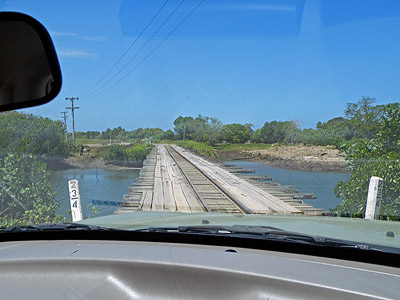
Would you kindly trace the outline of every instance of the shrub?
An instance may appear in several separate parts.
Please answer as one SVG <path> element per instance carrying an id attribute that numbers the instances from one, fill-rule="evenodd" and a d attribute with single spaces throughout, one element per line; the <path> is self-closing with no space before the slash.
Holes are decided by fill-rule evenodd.
<path id="1" fill-rule="evenodd" d="M 343 199 L 342 204 L 336 207 L 334 211 L 338 214 L 344 216 L 362 217 L 364 216 L 370 176 L 377 176 L 383 178 L 383 190 L 380 215 L 380 219 L 393 220 L 400 220 L 400 109 L 398 104 L 389 104 L 385 108 L 380 125 L 380 130 L 373 139 L 367 140 L 359 140 L 352 144 L 343 144 L 342 148 L 346 153 L 346 160 L 352 173 L 350 179 L 346 182 L 339 182 L 335 188 L 335 194 Z"/>
<path id="2" fill-rule="evenodd" d="M 146 145 L 138 145 L 129 149 L 126 149 L 122 146 L 118 144 L 113 144 L 110 148 L 108 152 L 103 156 L 104 161 L 108 164 L 112 164 L 122 166 L 137 167 L 141 167 L 145 158 L 150 151 L 146 149 Z"/>
<path id="3" fill-rule="evenodd" d="M 49 182 L 49 174 L 45 163 L 31 155 L 27 156 L 23 156 L 20 154 L 9 154 L 0 161 L 0 199 L 1 204 L 0 219 L 0 227 L 4 228 L 10 226 L 49 223 L 65 221 L 61 215 L 56 216 L 55 212 L 59 205 L 55 201 L 55 193 L 53 192 Z"/>

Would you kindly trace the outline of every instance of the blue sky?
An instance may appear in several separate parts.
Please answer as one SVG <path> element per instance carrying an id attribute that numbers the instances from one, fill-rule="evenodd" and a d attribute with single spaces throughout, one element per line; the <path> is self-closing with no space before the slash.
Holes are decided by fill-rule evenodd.
<path id="1" fill-rule="evenodd" d="M 141 64 L 137 66 L 201 0 L 186 0 L 136 57 L 113 80 L 109 79 L 135 55 L 182 0 L 169 0 L 159 15 L 112 72 L 96 86 L 92 88 L 134 41 L 166 0 L 74 1 L 54 1 L 49 0 L 29 1 L 0 1 L 0 9 L 27 13 L 42 22 L 49 30 L 57 50 L 63 75 L 63 87 L 58 97 L 48 104 L 23 111 L 59 120 L 66 105 L 65 97 L 81 97 L 77 104 L 80 108 L 76 113 L 76 131 L 99 130 L 121 126 L 129 130 L 141 127 L 159 127 L 173 130 L 173 121 L 180 115 L 189 116 L 203 115 L 217 117 L 224 123 L 252 123 L 256 129 L 271 120 L 298 120 L 303 128 L 314 127 L 317 122 L 343 115 L 345 104 L 366 96 L 376 97 L 380 104 L 399 101 L 400 89 L 399 79 L 400 51 L 400 1 L 298 0 L 207 0 L 153 53 Z M 133 69 L 130 73 L 120 80 L 126 73 Z M 109 81 L 103 89 L 98 89 Z"/>

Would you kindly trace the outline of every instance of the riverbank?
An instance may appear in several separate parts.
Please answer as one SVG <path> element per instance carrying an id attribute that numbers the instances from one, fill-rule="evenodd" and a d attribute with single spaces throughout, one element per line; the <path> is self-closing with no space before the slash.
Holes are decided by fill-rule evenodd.
<path id="1" fill-rule="evenodd" d="M 276 167 L 295 170 L 322 172 L 334 172 L 349 173 L 345 161 L 345 154 L 340 152 L 332 146 L 307 146 L 301 145 L 285 146 L 254 144 L 244 145 L 234 145 L 238 147 L 217 147 L 214 150 L 211 146 L 207 146 L 212 150 L 213 155 L 202 155 L 198 149 L 189 149 L 199 154 L 213 160 L 245 160 L 265 163 Z M 87 169 L 107 169 L 111 170 L 140 169 L 135 167 L 125 167 L 106 163 L 101 157 L 109 150 L 109 145 L 85 145 L 84 155 L 72 155 L 66 158 L 53 159 L 48 167 L 53 170 L 59 170 L 72 168 Z M 206 144 L 199 143 L 195 143 L 201 146 Z"/>
<path id="2" fill-rule="evenodd" d="M 276 167 L 297 170 L 324 172 L 349 172 L 345 163 L 345 154 L 340 152 L 332 146 L 310 146 L 297 145 L 293 146 L 272 146 L 264 149 L 235 151 L 217 150 L 218 157 L 225 160 L 247 160 L 266 163 Z"/>
<path id="3" fill-rule="evenodd" d="M 78 156 L 74 155 L 67 157 L 52 157 L 54 158 L 44 160 L 47 164 L 48 168 L 52 171 L 64 170 L 73 169 L 95 169 L 116 170 L 138 170 L 141 168 L 135 167 L 127 167 L 110 164 L 106 164 L 102 158 L 94 156 L 88 155 Z"/>
<path id="4" fill-rule="evenodd" d="M 132 167 L 124 166 L 121 161 L 121 165 L 108 163 L 102 158 L 110 151 L 110 145 L 105 143 L 87 143 L 82 145 L 84 145 L 83 154 L 81 155 L 77 153 L 75 154 L 71 154 L 66 157 L 49 157 L 44 160 L 47 164 L 48 168 L 53 171 L 61 170 L 74 169 L 94 169 L 117 170 L 136 170 L 141 168 L 136 167 Z M 134 143 L 120 142 L 118 143 L 125 149 L 130 149 L 134 147 Z M 77 148 L 80 149 L 80 145 L 78 144 Z"/>

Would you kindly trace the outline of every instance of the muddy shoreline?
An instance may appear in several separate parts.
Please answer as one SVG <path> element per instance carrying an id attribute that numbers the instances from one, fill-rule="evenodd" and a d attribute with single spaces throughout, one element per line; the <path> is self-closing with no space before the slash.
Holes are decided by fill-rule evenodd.
<path id="1" fill-rule="evenodd" d="M 293 170 L 300 170 L 318 172 L 334 172 L 347 173 L 349 172 L 345 163 L 345 156 L 336 149 L 331 147 L 315 146 L 304 146 L 299 145 L 295 146 L 286 146 L 272 147 L 260 150 L 229 151 L 217 150 L 218 160 L 246 160 L 268 164 L 275 167 L 283 168 Z M 78 169 L 97 169 L 120 170 L 130 170 L 141 169 L 137 167 L 127 167 L 107 164 L 101 158 L 86 154 L 82 156 L 56 157 L 49 158 L 45 160 L 50 170 L 61 170 L 77 168 Z"/>
<path id="2" fill-rule="evenodd" d="M 278 147 L 273 147 L 262 150 L 240 151 L 217 151 L 219 157 L 224 160 L 246 160 L 264 163 L 276 167 L 294 170 L 298 170 L 318 172 L 331 172 L 350 173 L 345 163 L 345 156 L 336 149 L 331 147 L 315 146 L 282 146 Z"/>
<path id="3" fill-rule="evenodd" d="M 118 170 L 137 170 L 142 168 L 134 167 L 127 167 L 114 165 L 110 164 L 106 164 L 103 159 L 95 157 L 89 156 L 71 156 L 67 157 L 55 157 L 49 158 L 45 160 L 49 169 L 49 170 L 53 171 L 71 169 L 97 169 Z"/>

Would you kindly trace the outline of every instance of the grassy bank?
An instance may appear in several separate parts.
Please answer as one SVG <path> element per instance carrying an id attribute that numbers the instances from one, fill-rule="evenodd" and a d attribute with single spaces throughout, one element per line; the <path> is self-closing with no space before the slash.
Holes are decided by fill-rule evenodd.
<path id="1" fill-rule="evenodd" d="M 79 145 L 86 145 L 95 144 L 108 145 L 110 144 L 110 140 L 108 139 L 76 139 L 76 144 Z M 124 140 L 112 139 L 112 144 L 117 143 L 132 143 L 135 141 L 133 140 Z"/>
<path id="2" fill-rule="evenodd" d="M 180 147 L 190 150 L 191 150 L 197 154 L 206 157 L 213 159 L 218 159 L 217 154 L 214 148 L 208 144 L 204 143 L 201 143 L 193 141 L 174 141 L 173 143 Z"/>
<path id="3" fill-rule="evenodd" d="M 227 143 L 223 144 L 219 144 L 212 146 L 207 143 L 202 143 L 188 140 L 186 141 L 163 140 L 158 143 L 170 144 L 174 144 L 178 146 L 192 151 L 204 157 L 210 158 L 216 160 L 218 160 L 226 158 L 227 153 L 238 153 L 244 150 L 260 150 L 268 148 L 276 145 L 272 144 L 231 144 Z"/>
<path id="4" fill-rule="evenodd" d="M 158 143 L 169 144 L 174 144 L 178 146 L 192 151 L 204 157 L 210 158 L 215 160 L 224 159 L 227 153 L 238 153 L 245 150 L 261 150 L 277 145 L 271 144 L 232 144 L 226 143 L 213 146 L 207 143 L 203 143 L 187 140 L 188 141 L 163 140 Z"/>
<path id="5" fill-rule="evenodd" d="M 111 164 L 119 166 L 136 167 L 142 167 L 143 163 L 150 151 L 147 144 L 140 144 L 132 146 L 125 146 L 117 144 L 113 144 L 103 156 L 103 158 L 106 164 Z"/>
<path id="6" fill-rule="evenodd" d="M 105 168 L 107 164 L 110 167 L 116 166 L 123 167 L 141 167 L 145 158 L 146 158 L 151 149 L 147 143 L 129 143 L 125 142 L 120 144 L 114 140 L 110 147 L 109 143 L 104 143 L 105 140 L 93 140 L 93 143 L 86 143 L 84 139 L 77 140 L 76 152 L 66 159 L 66 163 L 72 166 L 80 168 Z M 84 145 L 83 155 L 79 155 L 81 145 Z M 101 143 L 98 141 L 104 141 Z"/>
<path id="7" fill-rule="evenodd" d="M 244 144 L 234 144 L 227 143 L 223 144 L 218 144 L 213 147 L 217 150 L 224 151 L 229 151 L 238 152 L 248 150 L 246 151 L 255 150 L 262 150 L 270 147 L 277 146 L 277 144 L 264 144 L 260 143 Z"/>

